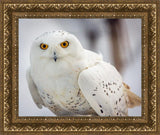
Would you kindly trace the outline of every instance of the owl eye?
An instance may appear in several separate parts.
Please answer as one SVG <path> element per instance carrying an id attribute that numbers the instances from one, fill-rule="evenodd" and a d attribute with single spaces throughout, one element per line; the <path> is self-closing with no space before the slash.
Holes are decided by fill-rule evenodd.
<path id="1" fill-rule="evenodd" d="M 62 48 L 67 48 L 69 46 L 69 42 L 67 41 L 65 41 L 60 44 Z"/>
<path id="2" fill-rule="evenodd" d="M 48 45 L 43 43 L 41 43 L 40 46 L 41 49 L 46 50 L 48 47 Z"/>

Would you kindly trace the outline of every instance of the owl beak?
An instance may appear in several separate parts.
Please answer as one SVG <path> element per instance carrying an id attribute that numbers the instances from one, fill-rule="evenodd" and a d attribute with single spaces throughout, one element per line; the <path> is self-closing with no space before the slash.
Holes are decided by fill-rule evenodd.
<path id="1" fill-rule="evenodd" d="M 54 56 L 54 59 L 56 63 L 57 57 L 58 56 Z"/>
<path id="2" fill-rule="evenodd" d="M 56 51 L 55 53 L 54 51 L 54 58 L 53 56 L 55 63 L 57 60 Z"/>

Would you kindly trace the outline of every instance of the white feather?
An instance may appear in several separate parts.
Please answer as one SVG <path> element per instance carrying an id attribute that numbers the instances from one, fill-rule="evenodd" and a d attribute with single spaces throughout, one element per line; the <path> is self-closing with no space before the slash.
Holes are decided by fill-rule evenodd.
<path id="1" fill-rule="evenodd" d="M 32 97 L 34 101 L 37 106 L 37 107 L 41 109 L 42 108 L 42 104 L 43 106 L 44 104 L 40 96 L 39 95 L 37 88 L 35 84 L 32 79 L 32 78 L 30 74 L 30 69 L 28 69 L 26 73 L 26 76 L 28 84 L 29 89 Z"/>
<path id="2" fill-rule="evenodd" d="M 118 99 L 122 96 L 123 92 L 123 87 L 119 88 L 122 84 L 122 79 L 121 77 L 115 68 L 109 64 L 104 62 L 100 62 L 95 65 L 96 66 L 89 67 L 89 68 L 82 71 L 79 76 L 78 82 L 80 89 L 81 87 L 82 92 L 89 103 L 92 107 L 97 113 L 98 115 L 103 116 L 115 116 L 116 114 L 116 110 L 115 112 L 114 107 L 116 103 L 116 100 L 118 103 Z M 107 88 L 106 86 L 107 84 Z M 109 89 L 110 87 L 110 91 Z"/>

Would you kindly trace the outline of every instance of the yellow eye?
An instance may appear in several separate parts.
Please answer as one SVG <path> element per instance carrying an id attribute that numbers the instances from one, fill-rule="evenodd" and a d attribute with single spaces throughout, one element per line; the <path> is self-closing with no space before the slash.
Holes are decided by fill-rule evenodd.
<path id="1" fill-rule="evenodd" d="M 69 42 L 67 41 L 65 41 L 60 44 L 62 48 L 67 48 L 69 46 Z"/>
<path id="2" fill-rule="evenodd" d="M 41 49 L 46 50 L 48 47 L 48 45 L 43 43 L 41 43 L 40 46 Z"/>

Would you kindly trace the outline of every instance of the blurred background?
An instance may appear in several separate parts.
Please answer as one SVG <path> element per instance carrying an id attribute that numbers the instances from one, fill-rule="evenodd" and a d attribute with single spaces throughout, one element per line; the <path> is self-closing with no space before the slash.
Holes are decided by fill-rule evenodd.
<path id="1" fill-rule="evenodd" d="M 55 116 L 50 110 L 44 107 L 41 109 L 37 108 L 33 101 L 29 91 L 26 79 L 26 71 L 28 67 L 29 69 L 30 63 L 30 48 L 34 39 L 40 35 L 45 32 L 56 30 L 64 30 L 69 32 L 75 35 L 80 41 L 82 45 L 85 49 L 88 49 L 103 55 L 103 59 L 107 62 L 115 66 L 122 76 L 124 82 L 130 86 L 132 92 L 136 94 L 141 97 L 141 19 L 19 19 L 19 116 Z M 141 106 L 129 110 L 129 116 L 141 116 Z"/>

